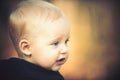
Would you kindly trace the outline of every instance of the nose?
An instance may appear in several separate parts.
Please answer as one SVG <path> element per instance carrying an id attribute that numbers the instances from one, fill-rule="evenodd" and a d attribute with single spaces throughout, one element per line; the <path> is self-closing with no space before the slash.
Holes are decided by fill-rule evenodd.
<path id="1" fill-rule="evenodd" d="M 61 48 L 60 53 L 64 53 L 62 54 L 68 53 L 68 47 L 65 45 L 61 46 Z"/>

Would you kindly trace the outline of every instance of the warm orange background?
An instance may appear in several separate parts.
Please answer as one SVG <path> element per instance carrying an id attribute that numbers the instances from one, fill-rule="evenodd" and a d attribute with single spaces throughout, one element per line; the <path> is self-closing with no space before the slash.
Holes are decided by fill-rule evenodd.
<path id="1" fill-rule="evenodd" d="M 120 58 L 119 60 L 120 52 L 119 54 L 120 47 L 119 30 L 120 32 L 119 23 L 119 5 L 116 3 L 112 1 L 94 1 L 74 0 L 48 0 L 60 8 L 65 14 L 71 26 L 71 36 L 69 44 L 70 54 L 70 56 L 68 60 L 63 66 L 60 71 L 65 78 L 67 80 L 111 80 L 109 79 L 107 78 L 111 78 L 113 80 L 112 77 L 119 75 L 120 71 L 120 62 L 119 64 Z M 0 47 L 3 48 L 0 54 L 0 58 L 3 59 L 8 58 L 12 56 L 17 56 L 15 51 L 12 45 L 11 44 L 10 40 L 8 40 L 8 36 L 7 32 L 5 32 L 4 28 L 1 28 L 0 31 L 3 34 L 0 34 L 0 36 L 2 36 L 0 41 L 1 45 Z M 5 26 L 7 25 L 2 25 Z"/>

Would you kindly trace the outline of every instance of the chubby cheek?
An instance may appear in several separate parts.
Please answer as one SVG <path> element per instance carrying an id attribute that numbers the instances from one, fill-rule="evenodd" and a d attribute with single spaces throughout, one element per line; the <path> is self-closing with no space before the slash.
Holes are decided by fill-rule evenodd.
<path id="1" fill-rule="evenodd" d="M 55 49 L 48 49 L 48 51 L 45 51 L 45 55 L 43 55 L 47 58 L 46 59 L 52 62 L 55 62 L 59 56 L 59 51 Z"/>
<path id="2" fill-rule="evenodd" d="M 41 48 L 43 49 L 39 49 L 35 50 L 37 51 L 34 56 L 34 60 L 36 60 L 37 64 L 43 67 L 50 68 L 48 67 L 52 67 L 52 65 L 54 65 L 59 56 L 59 51 L 55 49 L 47 48 Z"/>

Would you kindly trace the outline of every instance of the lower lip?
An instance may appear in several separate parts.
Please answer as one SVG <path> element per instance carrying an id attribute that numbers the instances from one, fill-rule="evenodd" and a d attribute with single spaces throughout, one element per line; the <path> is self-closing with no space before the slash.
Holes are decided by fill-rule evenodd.
<path id="1" fill-rule="evenodd" d="M 57 64 L 60 65 L 61 65 L 65 63 L 65 59 L 61 61 L 57 61 Z"/>

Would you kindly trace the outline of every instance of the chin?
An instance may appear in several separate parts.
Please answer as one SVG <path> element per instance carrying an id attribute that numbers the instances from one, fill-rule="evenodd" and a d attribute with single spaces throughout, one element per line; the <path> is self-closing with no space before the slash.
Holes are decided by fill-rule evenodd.
<path id="1" fill-rule="evenodd" d="M 52 71 L 59 71 L 61 67 L 55 67 L 57 68 L 53 68 Z"/>

